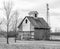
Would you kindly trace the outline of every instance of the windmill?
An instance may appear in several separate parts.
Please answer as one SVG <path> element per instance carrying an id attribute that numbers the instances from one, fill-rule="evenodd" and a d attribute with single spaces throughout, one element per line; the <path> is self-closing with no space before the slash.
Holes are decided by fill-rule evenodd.
<path id="1" fill-rule="evenodd" d="M 46 4 L 47 8 L 47 22 L 49 25 L 49 6 L 50 5 Z"/>

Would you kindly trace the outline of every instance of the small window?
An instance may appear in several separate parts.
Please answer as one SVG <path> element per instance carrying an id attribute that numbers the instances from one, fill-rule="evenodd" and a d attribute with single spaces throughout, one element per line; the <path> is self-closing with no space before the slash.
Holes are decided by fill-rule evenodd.
<path id="1" fill-rule="evenodd" d="M 26 22 L 27 24 L 27 20 L 26 18 Z"/>
<path id="2" fill-rule="evenodd" d="M 35 17 L 37 17 L 37 14 L 35 14 Z"/>

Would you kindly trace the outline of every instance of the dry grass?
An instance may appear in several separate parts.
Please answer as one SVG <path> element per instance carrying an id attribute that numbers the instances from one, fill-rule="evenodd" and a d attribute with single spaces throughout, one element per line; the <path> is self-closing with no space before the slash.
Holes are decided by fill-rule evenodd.
<path id="1" fill-rule="evenodd" d="M 36 44 L 38 45 L 32 44 L 0 44 L 0 49 L 60 49 L 60 47 L 58 46 L 50 46 L 40 45 Z"/>
<path id="2" fill-rule="evenodd" d="M 20 43 L 16 43 L 10 44 L 12 43 L 8 44 L 4 43 L 0 43 L 0 49 L 60 49 L 60 44 L 55 45 L 54 43 L 54 45 L 50 44 L 51 45 L 47 44 L 41 44 L 43 43 L 39 44 L 41 43 L 35 43 L 37 42 L 33 43 L 35 42 L 31 43 L 26 43 L 28 44 L 24 43 L 25 44 Z"/>
<path id="3" fill-rule="evenodd" d="M 60 49 L 60 41 L 56 42 L 58 41 L 17 41 L 17 43 L 13 43 L 15 42 L 8 44 L 6 44 L 6 41 L 5 39 L 1 40 L 0 38 L 0 49 Z M 9 39 L 12 41 L 15 41 L 13 40 Z M 1 42 L 2 40 L 3 42 Z M 9 42 L 10 42 L 10 41 L 9 40 Z M 5 40 L 5 41 L 4 41 L 4 40 Z"/>

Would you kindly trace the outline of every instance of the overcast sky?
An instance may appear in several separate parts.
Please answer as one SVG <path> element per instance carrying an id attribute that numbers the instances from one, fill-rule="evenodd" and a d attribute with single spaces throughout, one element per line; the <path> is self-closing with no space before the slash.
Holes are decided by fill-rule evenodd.
<path id="1" fill-rule="evenodd" d="M 3 2 L 6 1 L 7 2 L 8 1 L 12 1 L 14 3 L 13 8 L 15 11 L 17 9 L 19 11 L 21 19 L 22 18 L 23 18 L 27 15 L 28 15 L 29 10 L 30 11 L 34 11 L 33 10 L 40 12 L 39 13 L 38 17 L 43 17 L 46 21 L 46 5 L 48 2 L 50 10 L 49 11 L 49 16 L 50 26 L 51 26 L 53 30 L 57 27 L 60 28 L 60 0 L 0 0 L 0 8 L 4 9 L 3 8 Z M 1 9 L 0 12 L 1 13 L 3 13 Z M 4 15 L 2 14 L 0 16 L 1 17 Z"/>

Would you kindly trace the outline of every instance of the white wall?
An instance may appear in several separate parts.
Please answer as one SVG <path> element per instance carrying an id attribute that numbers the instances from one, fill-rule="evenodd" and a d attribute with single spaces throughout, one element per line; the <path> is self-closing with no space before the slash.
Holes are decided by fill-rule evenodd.
<path id="1" fill-rule="evenodd" d="M 30 31 L 30 22 L 26 17 L 26 19 L 23 21 L 22 26 L 22 31 Z M 26 24 L 25 21 L 25 20 L 27 19 L 28 20 Z"/>
<path id="2" fill-rule="evenodd" d="M 30 22 L 30 30 L 33 31 L 34 31 L 34 27 Z"/>

